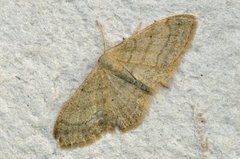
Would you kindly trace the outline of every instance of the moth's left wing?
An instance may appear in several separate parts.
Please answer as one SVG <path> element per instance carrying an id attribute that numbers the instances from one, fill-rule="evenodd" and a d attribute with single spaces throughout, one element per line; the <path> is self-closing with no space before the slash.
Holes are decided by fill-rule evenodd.
<path id="1" fill-rule="evenodd" d="M 69 100 L 65 102 L 63 107 L 57 118 L 54 128 L 53 134 L 58 143 L 61 148 L 72 148 L 85 146 L 94 142 L 100 138 L 104 134 L 110 131 L 114 131 L 116 127 L 123 132 L 136 127 L 141 123 L 147 108 L 148 101 L 150 96 L 137 87 L 114 75 L 110 71 L 105 69 L 98 65 L 97 65 Z"/>
<path id="2" fill-rule="evenodd" d="M 57 118 L 54 128 L 53 134 L 58 143 L 61 148 L 68 148 L 79 147 L 87 145 L 94 142 L 101 137 L 102 134 L 107 132 L 110 128 L 108 123 L 108 119 L 106 117 L 108 112 L 105 112 L 105 105 L 107 105 L 107 96 L 108 82 L 106 78 L 106 74 L 102 68 L 97 65 L 88 76 L 72 96 L 65 102 L 63 107 Z"/>

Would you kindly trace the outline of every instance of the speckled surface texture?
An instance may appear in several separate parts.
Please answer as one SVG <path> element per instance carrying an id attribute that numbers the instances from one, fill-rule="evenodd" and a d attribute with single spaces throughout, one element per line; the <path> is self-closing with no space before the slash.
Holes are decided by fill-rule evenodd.
<path id="1" fill-rule="evenodd" d="M 128 0 L 118 1 L 109 0 L 83 1 L 72 0 L 60 1 L 14 1 L 0 0 L 0 159 L 15 158 L 24 159 L 29 158 L 50 159 L 57 159 L 61 158 L 70 159 L 102 159 L 106 158 L 121 159 L 129 158 L 134 159 L 142 158 L 147 159 L 171 159 L 175 158 L 186 159 L 206 158 L 213 159 L 240 159 L 240 46 L 240 0 L 214 0 L 210 1 L 204 0 L 200 1 L 192 0 L 146 0 L 132 1 Z M 120 42 L 122 38 L 131 36 L 139 22 L 142 22 L 144 27 L 159 19 L 169 16 L 184 13 L 194 14 L 198 19 L 198 29 L 192 47 L 185 56 L 168 89 L 162 88 L 152 99 L 149 112 L 141 126 L 127 134 L 108 134 L 94 144 L 84 148 L 65 151 L 58 149 L 52 134 L 52 130 L 55 120 L 63 102 L 70 96 L 91 70 L 99 57 L 103 53 L 103 48 L 100 34 L 95 24 L 95 19 L 101 21 L 106 31 L 108 47 L 112 47 Z"/>

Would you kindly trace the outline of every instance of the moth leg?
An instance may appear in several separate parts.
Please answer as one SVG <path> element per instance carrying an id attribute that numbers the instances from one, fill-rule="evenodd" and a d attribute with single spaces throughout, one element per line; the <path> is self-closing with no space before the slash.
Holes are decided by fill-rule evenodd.
<path id="1" fill-rule="evenodd" d="M 169 84 L 166 82 L 160 82 L 161 86 L 165 87 L 163 88 L 168 88 L 169 90 Z"/>
<path id="2" fill-rule="evenodd" d="M 142 23 L 143 22 L 140 22 L 133 33 L 133 35 L 137 34 L 141 29 Z"/>
<path id="3" fill-rule="evenodd" d="M 106 34 L 101 23 L 97 20 L 96 21 L 96 25 L 99 29 L 99 30 L 101 33 L 102 40 L 104 49 L 104 53 L 105 53 L 107 48 L 106 35 L 105 37 Z"/>

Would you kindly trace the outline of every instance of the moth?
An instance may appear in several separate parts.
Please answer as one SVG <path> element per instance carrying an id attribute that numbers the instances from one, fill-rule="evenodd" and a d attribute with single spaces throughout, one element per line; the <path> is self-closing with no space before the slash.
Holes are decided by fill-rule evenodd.
<path id="1" fill-rule="evenodd" d="M 130 37 L 119 44 L 105 51 L 103 55 L 98 59 L 97 63 L 91 72 L 71 97 L 64 103 L 63 107 L 58 116 L 54 127 L 53 134 L 58 144 L 62 148 L 69 148 L 82 147 L 93 143 L 107 132 L 115 132 L 117 128 L 121 132 L 125 132 L 133 129 L 141 124 L 148 108 L 149 102 L 152 95 L 162 86 L 166 86 L 168 82 L 172 77 L 181 59 L 186 51 L 190 46 L 197 26 L 196 19 L 193 15 L 182 14 L 169 17 L 155 22 L 149 26 L 137 32 Z"/>

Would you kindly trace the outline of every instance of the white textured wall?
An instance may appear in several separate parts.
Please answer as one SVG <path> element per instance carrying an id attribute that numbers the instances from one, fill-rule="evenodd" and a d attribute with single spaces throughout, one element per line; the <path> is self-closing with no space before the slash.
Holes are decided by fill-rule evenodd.
<path id="1" fill-rule="evenodd" d="M 166 159 L 183 158 L 240 159 L 240 0 L 124 0 L 120 1 L 108 0 L 53 0 L 43 1 L 21 0 L 16 1 L 0 0 L 0 159 L 22 158 L 57 159 L 61 158 L 70 159 L 103 159 L 107 158 L 120 159 L 130 158 L 135 159 L 157 159 L 162 158 Z M 169 89 L 163 89 L 153 97 L 149 112 L 141 126 L 134 130 L 123 135 L 118 134 L 114 135 L 108 134 L 94 144 L 82 149 L 77 149 L 70 151 L 62 151 L 56 147 L 56 143 L 52 135 L 52 128 L 62 104 L 74 91 L 90 71 L 103 50 L 100 34 L 95 25 L 95 20 L 100 20 L 106 29 L 109 48 L 119 43 L 123 37 L 130 37 L 139 22 L 143 22 L 144 27 L 159 19 L 167 16 L 184 13 L 189 13 L 198 17 L 198 28 L 192 47 L 185 56 L 171 84 Z"/>

